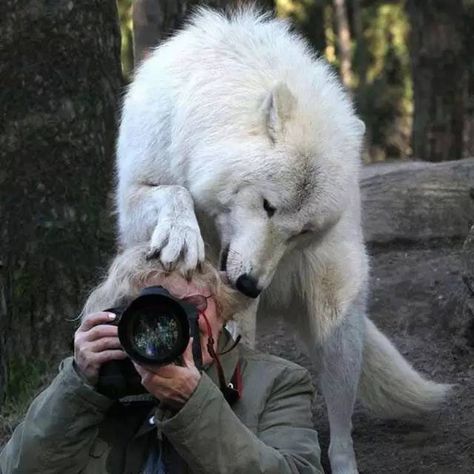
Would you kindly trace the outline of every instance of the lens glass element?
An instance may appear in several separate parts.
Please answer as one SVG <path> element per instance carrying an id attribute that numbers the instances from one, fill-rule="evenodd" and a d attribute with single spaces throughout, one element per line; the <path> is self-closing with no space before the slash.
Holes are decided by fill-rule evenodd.
<path id="1" fill-rule="evenodd" d="M 131 335 L 131 341 L 134 346 L 136 351 L 145 358 L 158 360 L 168 355 L 175 347 L 180 336 L 180 327 L 176 315 L 170 312 L 161 312 L 157 313 L 155 308 L 141 308 L 139 314 L 136 314 L 133 320 Z"/>

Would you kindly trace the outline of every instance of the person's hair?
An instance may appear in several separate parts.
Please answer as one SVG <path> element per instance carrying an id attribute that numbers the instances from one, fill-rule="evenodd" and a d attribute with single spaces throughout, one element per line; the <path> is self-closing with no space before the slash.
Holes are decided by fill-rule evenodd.
<path id="1" fill-rule="evenodd" d="M 104 279 L 90 294 L 81 312 L 81 318 L 88 314 L 126 304 L 137 296 L 144 287 L 148 279 L 171 274 L 165 270 L 158 259 L 147 259 L 148 245 L 143 244 L 131 247 L 120 252 L 113 260 Z M 235 290 L 223 282 L 219 273 L 209 262 L 204 262 L 199 271 L 197 270 L 193 273 L 192 280 L 196 286 L 207 288 L 214 297 L 219 314 L 226 321 L 232 318 L 234 313 L 241 307 L 245 299 Z"/>

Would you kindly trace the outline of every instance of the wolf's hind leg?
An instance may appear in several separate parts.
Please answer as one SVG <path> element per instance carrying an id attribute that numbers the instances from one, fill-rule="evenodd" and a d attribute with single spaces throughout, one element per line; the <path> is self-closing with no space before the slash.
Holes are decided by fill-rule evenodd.
<path id="1" fill-rule="evenodd" d="M 320 385 L 327 407 L 330 430 L 330 437 L 329 458 L 333 474 L 354 474 L 358 472 L 351 434 L 352 428 L 351 420 L 357 393 L 362 361 L 363 339 L 363 315 L 356 308 L 352 307 L 340 326 L 335 329 L 326 342 L 313 352 L 314 358 L 320 369 Z"/>
<path id="2" fill-rule="evenodd" d="M 356 398 L 361 368 L 364 333 L 363 317 L 364 311 L 361 306 L 353 304 L 349 309 L 340 325 L 333 330 L 323 341 L 319 340 L 318 331 L 315 327 L 318 323 L 318 316 L 314 315 L 299 319 L 298 331 L 307 345 L 308 351 L 319 373 L 319 383 L 327 408 L 330 430 L 329 458 L 333 474 L 358 474 L 351 433 L 352 425 L 351 419 Z"/>

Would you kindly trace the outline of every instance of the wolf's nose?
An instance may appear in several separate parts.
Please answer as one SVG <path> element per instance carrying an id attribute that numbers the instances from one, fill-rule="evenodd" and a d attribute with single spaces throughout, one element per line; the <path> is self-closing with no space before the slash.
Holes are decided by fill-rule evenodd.
<path id="1" fill-rule="evenodd" d="M 254 278 L 247 274 L 243 274 L 237 279 L 236 283 L 236 287 L 240 292 L 249 297 L 254 298 L 258 297 L 261 291 L 261 289 L 257 287 L 257 282 Z"/>

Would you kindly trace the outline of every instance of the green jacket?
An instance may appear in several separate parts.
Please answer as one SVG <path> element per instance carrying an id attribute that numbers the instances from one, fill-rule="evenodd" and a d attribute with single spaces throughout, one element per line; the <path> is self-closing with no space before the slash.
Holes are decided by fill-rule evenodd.
<path id="1" fill-rule="evenodd" d="M 184 406 L 175 415 L 167 414 L 158 408 L 145 404 L 115 402 L 95 391 L 74 369 L 72 357 L 65 359 L 61 364 L 59 373 L 48 388 L 33 401 L 24 419 L 0 454 L 0 473 L 5 474 L 56 473 L 60 474 L 141 473 L 153 443 L 166 437 L 193 472 L 211 474 L 241 473 L 245 474 L 272 473 L 323 473 L 317 435 L 312 423 L 311 409 L 313 394 L 311 379 L 307 371 L 296 364 L 240 346 L 221 357 L 226 379 L 230 380 L 239 359 L 242 376 L 242 397 L 230 408 L 217 385 L 217 374 L 213 365 L 203 374 L 196 390 Z"/>

